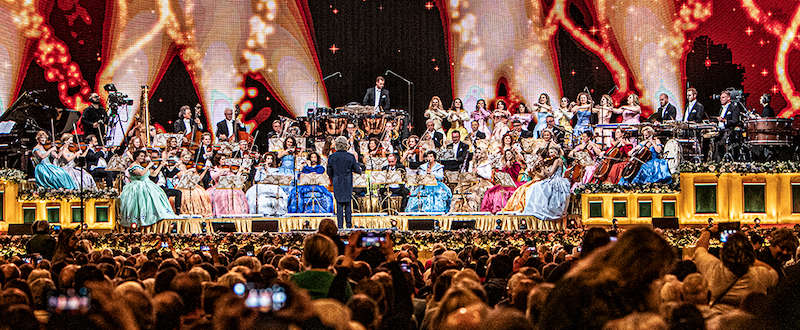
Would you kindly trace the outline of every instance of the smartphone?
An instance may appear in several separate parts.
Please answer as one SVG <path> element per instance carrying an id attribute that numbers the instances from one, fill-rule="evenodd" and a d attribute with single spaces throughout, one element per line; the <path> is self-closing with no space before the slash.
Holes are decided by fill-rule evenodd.
<path id="1" fill-rule="evenodd" d="M 252 256 L 254 255 L 253 251 L 246 251 L 246 255 L 248 256 Z"/>
<path id="2" fill-rule="evenodd" d="M 161 248 L 168 248 L 168 243 L 166 242 L 161 242 Z"/>
<path id="3" fill-rule="evenodd" d="M 740 229 L 740 222 L 723 222 L 718 224 L 718 233 L 720 242 L 726 242 L 729 235 L 734 233 Z"/>
<path id="4" fill-rule="evenodd" d="M 31 258 L 29 257 L 26 257 L 22 258 L 22 259 L 24 263 L 29 263 L 27 264 L 31 263 Z"/>
<path id="5" fill-rule="evenodd" d="M 60 224 L 58 225 L 52 225 L 52 230 L 55 231 L 59 231 L 61 230 L 61 226 Z"/>
<path id="6" fill-rule="evenodd" d="M 203 251 L 210 251 L 210 248 L 207 246 L 201 246 L 200 250 Z"/>
<path id="7" fill-rule="evenodd" d="M 358 242 L 361 247 L 366 247 L 366 248 L 375 246 L 376 247 L 380 247 L 384 244 L 386 240 L 385 236 L 383 236 L 377 233 L 369 232 L 362 235 L 361 236 Z"/>
<path id="8" fill-rule="evenodd" d="M 611 236 L 610 239 L 611 242 L 615 242 L 617 241 L 617 237 L 615 236 Z"/>
<path id="9" fill-rule="evenodd" d="M 257 309 L 264 311 L 277 311 L 282 309 L 285 305 L 287 301 L 287 296 L 285 290 L 281 285 L 276 284 L 271 287 L 264 289 L 250 289 L 245 300 L 245 307 Z"/>
<path id="10" fill-rule="evenodd" d="M 87 288 L 83 288 L 77 292 L 71 289 L 66 292 L 66 294 L 60 295 L 53 295 L 48 298 L 48 307 L 51 312 L 84 312 L 88 311 L 90 304 L 90 299 Z"/>
<path id="11" fill-rule="evenodd" d="M 411 272 L 411 270 L 410 266 L 406 263 L 401 263 L 399 264 L 402 271 L 409 273 Z"/>
<path id="12" fill-rule="evenodd" d="M 719 237 L 720 242 L 727 242 L 728 236 L 736 232 L 738 230 L 732 229 L 725 229 L 727 230 L 720 231 L 720 239 Z"/>
<path id="13" fill-rule="evenodd" d="M 244 283 L 236 283 L 233 287 L 233 291 L 237 296 L 242 297 L 244 296 L 246 287 Z"/>

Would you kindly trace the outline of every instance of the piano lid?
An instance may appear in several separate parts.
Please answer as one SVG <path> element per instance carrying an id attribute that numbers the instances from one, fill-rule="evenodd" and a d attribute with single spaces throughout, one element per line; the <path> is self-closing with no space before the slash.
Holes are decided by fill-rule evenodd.
<path id="1" fill-rule="evenodd" d="M 58 116 L 55 108 L 48 105 L 42 104 L 35 93 L 23 92 L 15 101 L 0 117 L 0 122 L 5 121 L 12 121 L 17 122 L 17 128 L 20 129 L 24 128 L 29 130 L 42 129 L 50 131 L 50 121 Z"/>

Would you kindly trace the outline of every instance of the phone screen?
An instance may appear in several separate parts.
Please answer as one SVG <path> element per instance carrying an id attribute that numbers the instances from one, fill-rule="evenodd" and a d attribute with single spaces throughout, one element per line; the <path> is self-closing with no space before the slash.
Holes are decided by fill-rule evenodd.
<path id="1" fill-rule="evenodd" d="M 207 246 L 201 246 L 201 251 L 210 251 L 210 248 Z"/>
<path id="2" fill-rule="evenodd" d="M 265 311 L 274 311 L 281 310 L 285 305 L 287 301 L 287 296 L 285 290 L 282 286 L 276 284 L 271 287 L 266 289 L 250 289 L 245 300 L 246 307 L 250 308 L 259 309 Z"/>
<path id="3" fill-rule="evenodd" d="M 727 241 L 728 236 L 736 232 L 738 230 L 732 229 L 728 229 L 720 232 L 720 242 L 724 242 L 723 243 Z"/>
<path id="4" fill-rule="evenodd" d="M 385 241 L 385 237 L 376 235 L 375 236 L 369 235 L 365 236 L 361 236 L 360 241 L 362 247 L 374 247 L 372 246 L 378 247 L 382 246 Z"/>
<path id="5" fill-rule="evenodd" d="M 166 242 L 162 242 L 161 244 L 161 248 L 168 248 L 168 243 Z"/>

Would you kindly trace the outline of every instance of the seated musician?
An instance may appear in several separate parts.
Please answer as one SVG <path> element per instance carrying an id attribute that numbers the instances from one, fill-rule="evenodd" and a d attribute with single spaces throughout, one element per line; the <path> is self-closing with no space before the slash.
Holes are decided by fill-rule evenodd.
<path id="1" fill-rule="evenodd" d="M 178 118 L 173 124 L 173 129 L 174 133 L 179 133 L 184 135 L 189 134 L 193 132 L 204 132 L 205 129 L 199 117 L 192 119 L 192 111 L 188 105 L 183 105 L 180 109 L 178 113 Z"/>
<path id="2" fill-rule="evenodd" d="M 105 150 L 105 148 L 99 147 L 97 137 L 93 134 L 91 134 L 86 137 L 87 142 L 87 146 L 85 158 L 88 169 L 92 176 L 97 180 L 104 180 L 106 187 L 111 187 L 116 176 L 116 172 L 110 171 L 106 171 L 107 163 L 111 156 L 111 153 Z"/>
<path id="3" fill-rule="evenodd" d="M 357 127 L 355 123 L 351 122 L 348 122 L 344 134 L 348 139 L 349 147 L 348 152 L 352 154 L 358 159 L 360 159 L 360 144 L 357 142 L 363 139 L 365 135 L 363 131 Z"/>
<path id="4" fill-rule="evenodd" d="M 554 116 L 550 115 L 546 117 L 546 125 L 545 130 L 550 130 L 553 134 L 553 141 L 559 145 L 563 145 L 564 138 L 566 137 L 568 133 L 566 129 L 562 126 L 556 125 L 556 121 Z"/>
<path id="5" fill-rule="evenodd" d="M 268 216 L 284 216 L 288 211 L 288 196 L 280 186 L 262 182 L 270 175 L 275 175 L 279 173 L 277 162 L 275 155 L 271 153 L 266 153 L 264 157 L 264 162 L 254 166 L 255 172 L 252 186 L 247 190 L 246 195 L 251 214 L 260 214 Z"/>
<path id="6" fill-rule="evenodd" d="M 583 174 L 580 178 L 580 180 L 572 183 L 572 187 L 573 191 L 577 187 L 589 183 L 593 181 L 597 158 L 602 152 L 601 148 L 595 143 L 591 137 L 591 132 L 585 131 L 581 133 L 580 139 L 580 143 L 569 152 L 568 156 L 573 159 L 571 166 L 574 167 L 578 166 L 582 167 Z"/>
<path id="7" fill-rule="evenodd" d="M 158 150 L 152 149 L 150 152 L 150 157 L 151 161 L 158 161 L 159 163 L 156 168 L 150 171 L 149 178 L 164 191 L 168 199 L 172 198 L 173 209 L 176 214 L 180 214 L 181 206 L 182 193 L 174 187 L 173 180 L 177 180 L 177 174 L 181 171 L 177 166 L 178 155 L 174 157 L 169 157 L 166 151 L 158 153 L 160 152 Z"/>
<path id="8" fill-rule="evenodd" d="M 245 127 L 239 122 L 238 118 L 234 118 L 232 109 L 226 108 L 224 111 L 225 119 L 224 119 L 216 124 L 217 132 L 218 137 L 224 136 L 226 141 L 239 141 L 238 132 L 246 132 Z"/>
<path id="9" fill-rule="evenodd" d="M 409 191 L 404 184 L 392 184 L 388 185 L 388 189 L 391 196 L 401 196 L 402 200 L 401 209 L 405 209 L 406 204 Z M 405 167 L 399 163 L 399 155 L 396 153 L 392 153 L 387 155 L 387 165 L 383 166 L 381 170 L 388 171 L 405 171 Z M 382 192 L 383 194 L 384 188 Z"/>
<path id="10" fill-rule="evenodd" d="M 455 158 L 453 159 L 442 160 L 441 162 L 444 166 L 444 169 L 448 171 L 459 171 L 463 169 L 466 160 L 469 152 L 469 148 L 467 144 L 461 142 L 461 132 L 457 130 L 452 130 L 451 133 L 452 140 L 453 142 L 444 148 L 452 151 Z"/>
<path id="11" fill-rule="evenodd" d="M 435 147 L 439 148 L 442 146 L 444 138 L 443 133 L 436 130 L 435 125 L 435 121 L 429 118 L 426 122 L 426 131 L 422 134 L 420 138 L 420 142 L 432 140 Z"/>
<path id="12" fill-rule="evenodd" d="M 635 164 L 640 166 L 636 175 L 630 180 L 623 177 L 618 181 L 620 185 L 655 183 L 672 183 L 672 177 L 666 160 L 659 157 L 664 147 L 655 135 L 655 130 L 648 126 L 641 129 L 641 139 L 638 145 L 630 153 L 631 160 L 628 166 L 634 165 L 635 162 L 639 163 L 637 155 L 641 155 L 644 149 L 648 149 L 651 156 L 649 160 L 643 164 Z"/>
<path id="13" fill-rule="evenodd" d="M 332 193 L 325 187 L 321 185 L 315 184 L 313 185 L 298 185 L 296 189 L 292 189 L 289 195 L 288 209 L 289 213 L 334 213 L 333 197 Z M 321 165 L 321 159 L 317 153 L 313 152 L 309 152 L 308 157 L 308 164 L 303 167 L 300 176 L 313 173 L 320 174 L 325 174 L 325 167 Z"/>
<path id="14" fill-rule="evenodd" d="M 180 146 L 179 146 L 177 138 L 173 137 L 171 137 L 167 139 L 167 145 L 165 149 L 166 152 L 168 157 L 177 157 L 180 150 Z"/>
<path id="15" fill-rule="evenodd" d="M 444 166 L 436 161 L 436 152 L 428 150 L 425 154 L 425 163 L 417 170 L 412 174 L 421 175 L 433 175 L 436 180 L 436 185 L 416 185 L 411 188 L 407 206 L 406 207 L 406 212 L 448 212 L 450 207 L 450 202 L 452 198 L 452 191 L 442 182 L 444 178 Z M 413 172 L 409 171 L 410 175 Z"/>
<path id="16" fill-rule="evenodd" d="M 387 153 L 397 152 L 400 147 L 400 137 L 398 132 L 393 121 L 386 121 L 384 130 L 379 139 L 384 149 Z"/>
<path id="17" fill-rule="evenodd" d="M 251 146 L 249 142 L 245 140 L 241 140 L 237 142 L 237 147 L 235 150 L 232 155 L 232 158 L 243 158 L 249 155 Z"/>
<path id="18" fill-rule="evenodd" d="M 722 134 L 719 134 L 716 138 L 716 151 L 713 158 L 718 161 L 722 160 L 725 155 L 730 152 L 731 138 L 736 138 L 737 131 L 735 131 L 740 125 L 740 116 L 745 111 L 741 109 L 741 105 L 737 102 L 732 102 L 731 97 L 731 93 L 727 90 L 720 92 L 720 99 L 721 107 L 719 116 L 716 118 L 718 122 L 717 124 L 720 129 Z"/>
<path id="19" fill-rule="evenodd" d="M 224 177 L 242 175 L 243 167 L 236 168 L 225 164 L 228 157 L 218 153 L 212 160 L 213 167 L 208 171 L 213 182 L 213 186 L 207 190 L 211 201 L 214 216 L 234 214 L 245 214 L 249 212 L 249 206 L 244 192 L 241 187 L 230 186 L 221 186 Z"/>
<path id="20" fill-rule="evenodd" d="M 410 169 L 416 170 L 421 166 L 424 160 L 422 154 L 423 150 L 419 147 L 418 143 L 419 139 L 416 135 L 411 135 L 406 141 L 406 148 L 401 159 L 403 164 Z"/>
<path id="21" fill-rule="evenodd" d="M 204 132 L 201 139 L 200 146 L 196 149 L 195 153 L 192 158 L 192 160 L 210 167 L 210 162 L 215 152 L 212 143 L 212 137 L 210 133 Z"/>
<path id="22" fill-rule="evenodd" d="M 625 136 L 625 131 L 621 128 L 617 128 L 614 132 L 614 137 L 612 145 L 604 153 L 607 155 L 611 149 L 619 148 L 619 160 L 612 160 L 613 164 L 610 168 L 609 173 L 603 178 L 597 178 L 604 181 L 601 183 L 613 184 L 617 184 L 620 179 L 622 171 L 628 163 L 627 159 L 630 152 L 633 148 L 633 144 L 631 143 L 630 139 Z"/>

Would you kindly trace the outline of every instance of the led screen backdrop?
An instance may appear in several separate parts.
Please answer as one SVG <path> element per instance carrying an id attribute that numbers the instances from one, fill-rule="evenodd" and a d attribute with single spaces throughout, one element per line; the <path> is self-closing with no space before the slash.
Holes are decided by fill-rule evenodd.
<path id="1" fill-rule="evenodd" d="M 707 108 L 716 109 L 710 96 L 727 87 L 741 88 L 750 95 L 746 105 L 760 110 L 757 97 L 766 92 L 773 97 L 773 106 L 787 117 L 800 111 L 800 95 L 795 84 L 800 81 L 800 2 L 777 0 L 539 0 L 450 0 L 428 1 L 400 0 L 232 0 L 0 0 L 0 108 L 6 109 L 23 90 L 47 89 L 46 103 L 82 111 L 89 94 L 112 82 L 135 102 L 121 118 L 126 121 L 138 110 L 142 85 L 150 86 L 151 117 L 159 126 L 170 127 L 180 105 L 202 104 L 207 125 L 222 120 L 224 109 L 239 105 L 249 129 L 267 129 L 270 120 L 282 116 L 299 116 L 312 106 L 339 106 L 361 99 L 377 75 L 395 72 L 386 76 L 394 108 L 410 109 L 417 127 L 422 126 L 422 111 L 435 94 L 447 103 L 459 96 L 470 109 L 478 99 L 504 99 L 512 104 L 535 101 L 542 92 L 554 100 L 564 95 L 572 99 L 585 88 L 596 98 L 609 92 L 618 103 L 630 92 L 638 93 L 647 112 L 657 105 L 658 94 L 665 93 L 681 108 L 687 86 L 697 87 Z M 322 80 L 335 71 L 341 74 Z"/>

